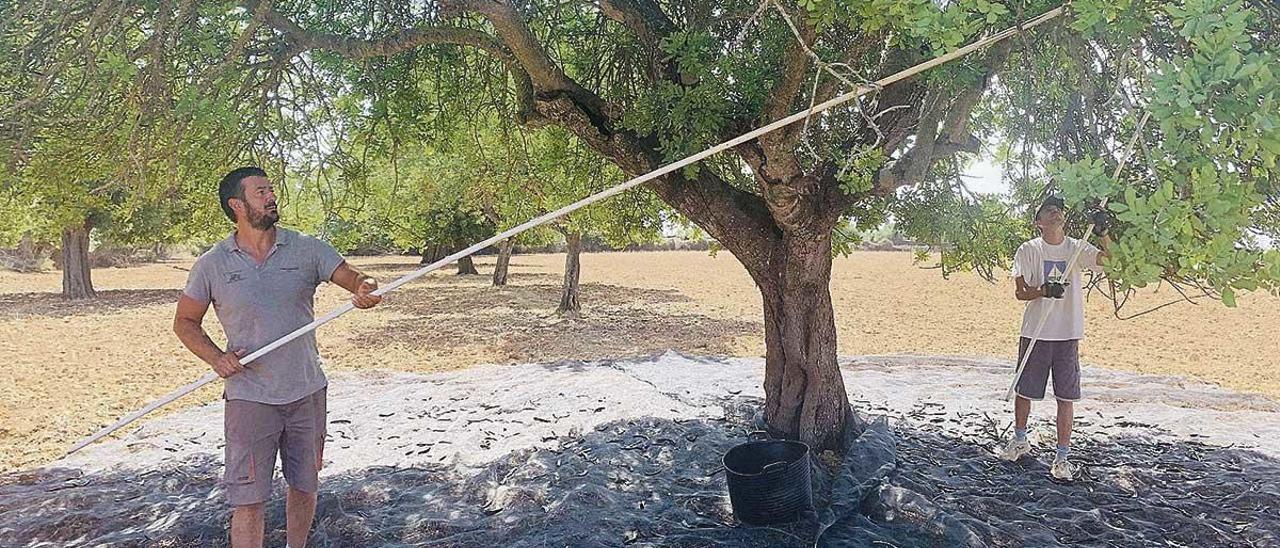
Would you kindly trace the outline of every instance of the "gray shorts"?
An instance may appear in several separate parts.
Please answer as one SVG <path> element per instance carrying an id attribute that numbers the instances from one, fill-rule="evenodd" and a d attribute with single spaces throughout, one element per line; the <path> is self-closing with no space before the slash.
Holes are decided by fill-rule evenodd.
<path id="1" fill-rule="evenodd" d="M 1052 371 L 1054 397 L 1059 400 L 1072 402 L 1081 400 L 1080 373 L 1078 353 L 1078 340 L 1050 341 L 1041 340 L 1036 342 L 1016 387 L 1016 394 L 1030 400 L 1040 400 L 1044 399 L 1047 382 Z M 1018 363 L 1022 361 L 1031 339 L 1025 337 L 1021 337 L 1019 342 Z"/>
<path id="2" fill-rule="evenodd" d="M 230 506 L 242 506 L 263 503 L 270 499 L 277 452 L 281 458 L 283 473 L 289 487 L 312 494 L 318 490 L 318 472 L 322 465 L 327 421 L 326 389 L 322 388 L 312 394 L 289 404 L 273 405 L 243 400 L 226 400 L 224 409 L 225 461 L 224 484 Z"/>

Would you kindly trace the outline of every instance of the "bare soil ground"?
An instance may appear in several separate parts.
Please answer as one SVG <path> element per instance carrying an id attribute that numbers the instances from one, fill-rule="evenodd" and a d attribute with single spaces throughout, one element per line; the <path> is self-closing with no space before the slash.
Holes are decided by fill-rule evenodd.
<path id="1" fill-rule="evenodd" d="M 694 355 L 763 355 L 760 297 L 743 269 L 727 252 L 713 257 L 704 252 L 593 253 L 583 256 L 583 316 L 570 320 L 555 316 L 564 255 L 524 255 L 513 258 L 510 287 L 489 287 L 492 256 L 477 260 L 483 276 L 457 277 L 450 268 L 409 284 L 376 310 L 353 312 L 320 329 L 318 342 L 331 370 L 443 371 L 479 364 L 633 357 L 674 349 Z M 49 462 L 79 438 L 206 372 L 208 367 L 191 356 L 171 333 L 172 309 L 191 261 L 176 261 L 137 267 L 94 270 L 100 299 L 84 304 L 59 298 L 60 272 L 0 275 L 0 470 L 20 469 Z M 831 287 L 839 331 L 840 355 L 908 354 L 1012 357 L 1022 305 L 1012 298 L 1012 281 L 992 285 L 971 274 L 942 279 L 938 272 L 913 266 L 910 254 L 866 252 L 837 260 Z M 1088 339 L 1081 345 L 1082 361 L 1095 365 L 1144 373 L 1182 375 L 1236 390 L 1280 398 L 1280 299 L 1265 295 L 1244 296 L 1235 310 L 1216 303 L 1180 304 L 1125 322 L 1111 315 L 1111 303 L 1094 294 L 1087 305 Z M 354 258 L 353 262 L 387 282 L 418 267 L 410 257 Z M 1144 292 L 1128 304 L 1130 314 L 1178 297 L 1167 289 Z M 158 413 L 162 415 L 218 399 L 216 383 Z M 318 293 L 317 312 L 329 310 L 346 298 L 342 289 L 326 285 Z M 206 326 L 218 341 L 221 333 L 211 313 Z"/>

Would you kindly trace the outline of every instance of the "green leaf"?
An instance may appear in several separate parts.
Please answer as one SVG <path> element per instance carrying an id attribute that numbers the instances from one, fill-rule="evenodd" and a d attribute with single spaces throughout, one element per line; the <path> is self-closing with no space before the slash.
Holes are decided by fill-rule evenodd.
<path id="1" fill-rule="evenodd" d="M 1237 305 L 1234 290 L 1228 287 L 1222 289 L 1221 294 L 1222 302 L 1228 307 L 1235 308 Z"/>

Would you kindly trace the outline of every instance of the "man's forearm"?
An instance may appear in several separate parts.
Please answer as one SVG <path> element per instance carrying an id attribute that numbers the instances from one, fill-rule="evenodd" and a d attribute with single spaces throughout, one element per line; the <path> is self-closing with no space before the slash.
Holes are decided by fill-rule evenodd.
<path id="1" fill-rule="evenodd" d="M 186 348 L 202 360 L 212 366 L 224 353 L 208 335 L 201 325 L 188 320 L 180 320 L 174 323 L 174 332 Z"/>
<path id="2" fill-rule="evenodd" d="M 1015 295 L 1018 300 L 1027 301 L 1038 299 L 1044 296 L 1043 289 L 1036 287 L 1026 287 L 1016 291 Z"/>
<path id="3" fill-rule="evenodd" d="M 364 279 L 374 279 L 362 271 L 351 266 L 352 277 L 351 290 L 354 293 Z"/>
<path id="4" fill-rule="evenodd" d="M 358 291 L 360 285 L 363 280 L 372 278 L 348 263 L 344 263 L 344 267 L 339 270 L 339 275 L 333 279 L 334 283 L 354 294 Z"/>

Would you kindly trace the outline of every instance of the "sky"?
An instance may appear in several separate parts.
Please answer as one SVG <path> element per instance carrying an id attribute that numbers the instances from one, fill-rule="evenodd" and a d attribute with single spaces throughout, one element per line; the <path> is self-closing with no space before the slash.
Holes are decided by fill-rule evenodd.
<path id="1" fill-rule="evenodd" d="M 976 193 L 991 194 L 999 194 L 1006 193 L 1010 190 L 1009 185 L 1002 181 L 1002 171 L 1001 167 L 992 162 L 991 158 L 981 157 L 971 164 L 963 175 L 968 189 Z"/>

